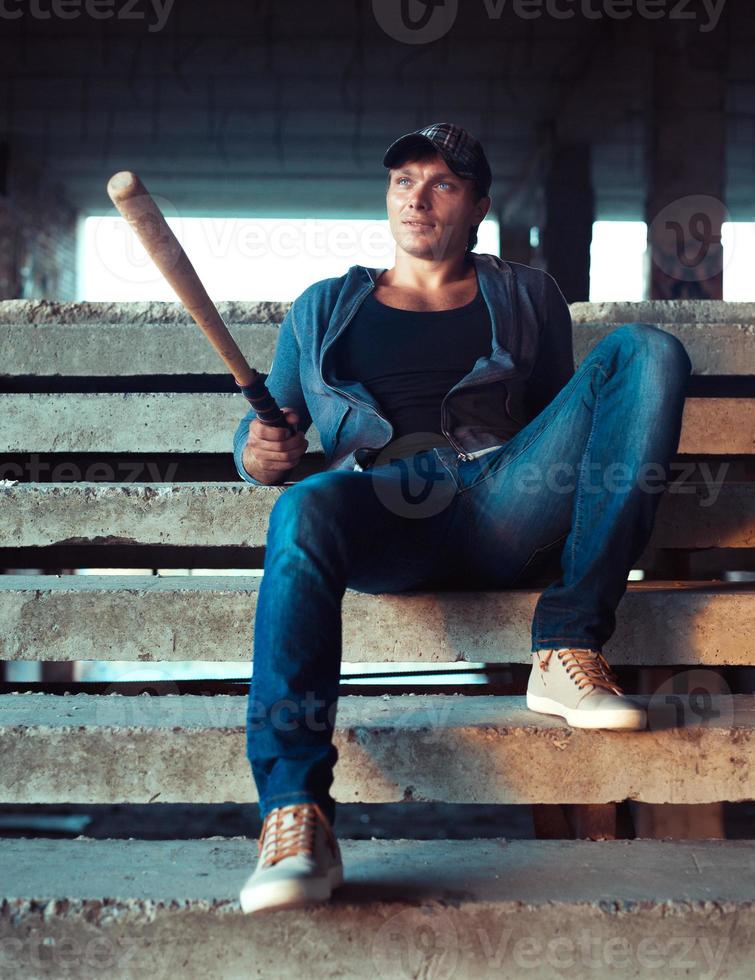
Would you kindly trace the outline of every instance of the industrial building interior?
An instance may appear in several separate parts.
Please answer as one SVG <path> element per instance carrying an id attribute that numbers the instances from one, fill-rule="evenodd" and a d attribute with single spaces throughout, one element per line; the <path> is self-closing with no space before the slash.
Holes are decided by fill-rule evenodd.
<path id="1" fill-rule="evenodd" d="M 726 272 L 748 264 L 748 235 L 755 222 L 755 14 L 746 0 L 710 2 L 595 0 L 401 0 L 334 0 L 329 4 L 235 0 L 210 5 L 199 0 L 0 0 L 0 358 L 0 402 L 5 401 L 0 489 L 10 494 L 38 484 L 61 493 L 60 513 L 95 514 L 97 491 L 133 480 L 140 493 L 159 483 L 244 490 L 232 458 L 233 423 L 248 407 L 184 311 L 166 311 L 143 287 L 147 272 L 119 268 L 117 255 L 99 256 L 120 293 L 92 303 L 83 285 L 97 232 L 85 233 L 88 219 L 120 220 L 105 189 L 116 171 L 136 171 L 169 218 L 250 222 L 385 221 L 386 211 L 385 149 L 401 135 L 442 120 L 465 127 L 482 142 L 494 173 L 485 250 L 553 275 L 571 308 L 578 361 L 596 337 L 624 321 L 658 318 L 699 347 L 687 394 L 698 432 L 676 460 L 693 468 L 697 497 L 705 480 L 722 473 L 724 496 L 690 532 L 683 503 L 659 550 L 632 572 L 632 584 L 699 593 L 698 629 L 710 649 L 696 670 L 692 659 L 650 666 L 631 654 L 616 667 L 623 684 L 647 696 L 665 697 L 676 676 L 707 698 L 752 698 L 755 687 L 753 448 L 755 280 L 745 273 L 733 302 Z M 752 842 L 755 807 L 745 775 L 726 797 L 679 796 L 556 803 L 506 797 L 495 803 L 427 798 L 407 787 L 402 801 L 339 801 L 339 833 L 350 840 L 680 839 Z M 0 542 L 0 578 L 82 576 L 209 578 L 262 576 L 264 544 L 173 544 L 172 531 L 150 541 L 101 529 L 32 534 L 42 505 L 6 502 L 8 535 Z M 33 657 L 19 630 L 51 648 L 0 593 L 5 652 L 0 651 L 0 694 L 244 697 L 250 668 L 236 658 L 130 656 L 97 655 Z M 256 804 L 229 798 L 164 802 L 126 794 L 108 802 L 65 802 L 53 779 L 50 801 L 0 794 L 0 838 L 188 840 L 255 836 L 260 827 Z M 358 698 L 469 694 L 522 697 L 527 667 L 514 656 L 497 661 L 459 656 L 344 659 L 341 692 Z M 251 257 L 217 299 L 221 314 L 259 370 L 268 371 L 288 296 L 265 294 L 269 274 Z M 130 434 L 110 450 L 94 439 L 99 408 L 91 408 L 78 443 L 66 437 L 62 399 L 102 397 L 129 399 L 165 399 L 165 426 L 181 423 L 175 441 L 140 449 L 134 421 L 120 421 Z M 596 226 L 601 222 L 646 224 L 639 295 L 621 286 L 624 251 L 598 257 L 617 282 L 595 302 Z M 203 399 L 234 399 L 232 410 L 199 425 L 196 438 L 170 398 L 190 412 Z M 152 323 L 190 335 L 185 349 L 138 347 Z M 318 443 L 295 474 L 298 480 L 325 467 Z M 346 247 L 326 274 L 341 275 L 362 257 Z M 732 610 L 706 627 L 706 596 Z M 68 326 L 71 351 L 44 349 Z M 668 631 L 694 614 L 680 614 L 669 597 Z M 84 480 L 93 497 L 64 496 Z M 52 407 L 37 423 L 34 411 L 47 396 Z M 288 261 L 306 267 L 306 244 Z M 557 560 L 533 587 L 559 575 Z M 251 659 L 250 620 L 242 622 Z M 74 627 L 62 618 L 61 643 Z M 684 750 L 695 752 L 698 727 Z M 718 766 L 702 753 L 701 769 Z M 180 527 L 197 520 L 189 508 Z M 218 238 L 214 258 L 226 261 Z"/>

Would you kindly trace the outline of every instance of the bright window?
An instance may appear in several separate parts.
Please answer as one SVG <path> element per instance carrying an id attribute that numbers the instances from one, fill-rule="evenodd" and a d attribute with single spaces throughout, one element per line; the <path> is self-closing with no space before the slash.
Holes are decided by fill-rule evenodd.
<path id="1" fill-rule="evenodd" d="M 644 298 L 646 235 L 646 223 L 631 221 L 599 221 L 594 223 L 591 250 L 590 301 L 636 301 Z M 755 253 L 755 222 L 725 222 L 722 227 L 723 259 L 724 268 L 723 285 L 723 300 L 728 301 L 755 301 L 755 279 L 752 274 L 752 257 Z"/>
<path id="2" fill-rule="evenodd" d="M 394 265 L 395 246 L 386 220 L 184 218 L 168 216 L 166 220 L 184 247 L 212 300 L 248 300 L 291 301 L 316 280 L 343 275 L 352 264 L 388 269 Z M 174 295 L 124 220 L 116 216 L 86 218 L 82 232 L 79 294 L 82 301 L 176 300 Z M 499 253 L 498 221 L 486 218 L 479 227 L 476 252 Z"/>
<path id="3" fill-rule="evenodd" d="M 755 252 L 755 222 L 725 222 L 722 227 L 723 258 L 724 262 L 723 299 L 727 301 L 755 301 L 755 282 L 752 265 Z"/>
<path id="4" fill-rule="evenodd" d="M 593 225 L 593 234 L 590 253 L 590 302 L 612 301 L 641 301 L 644 297 L 645 259 L 647 227 L 644 221 L 596 221 Z"/>

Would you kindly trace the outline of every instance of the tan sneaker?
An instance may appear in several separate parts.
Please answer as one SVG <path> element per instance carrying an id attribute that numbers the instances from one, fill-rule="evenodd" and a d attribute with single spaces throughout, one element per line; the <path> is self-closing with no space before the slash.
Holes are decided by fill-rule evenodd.
<path id="1" fill-rule="evenodd" d="M 563 717 L 572 727 L 593 729 L 598 728 L 632 730 L 645 729 L 647 721 L 645 709 L 625 697 L 604 657 L 598 651 L 576 648 L 560 648 L 535 651 L 526 696 L 527 708 L 536 712 Z"/>
<path id="2" fill-rule="evenodd" d="M 293 908 L 325 901 L 330 898 L 331 891 L 343 883 L 343 870 L 340 849 L 327 817 L 317 804 L 304 802 L 274 808 L 265 817 L 258 842 L 258 860 L 254 871 L 241 890 L 240 899 L 242 910 L 247 913 L 265 909 Z"/>

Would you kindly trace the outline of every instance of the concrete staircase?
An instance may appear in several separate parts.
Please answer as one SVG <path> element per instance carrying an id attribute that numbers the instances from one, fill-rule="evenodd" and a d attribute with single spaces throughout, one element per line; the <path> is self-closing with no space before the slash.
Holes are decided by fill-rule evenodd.
<path id="1" fill-rule="evenodd" d="M 257 855 L 253 838 L 182 841 L 98 841 L 0 840 L 0 975 L 18 977 L 260 977 L 315 976 L 426 978 L 639 976 L 750 977 L 755 946 L 755 840 L 549 840 L 343 841 L 347 883 L 327 907 L 243 917 L 236 896 Z M 115 565 L 161 567 L 168 549 L 188 566 L 261 569 L 269 511 L 285 487 L 258 488 L 231 480 L 171 480 L 170 464 L 201 455 L 227 463 L 233 431 L 247 404 L 236 393 L 186 393 L 185 375 L 207 388 L 223 375 L 222 366 L 188 317 L 174 304 L 69 304 L 0 302 L 2 502 L 0 600 L 0 661 L 191 661 L 249 662 L 259 576 L 54 575 L 55 570 Z M 671 675 L 647 694 L 650 728 L 643 733 L 583 732 L 525 710 L 522 697 L 448 695 L 346 696 L 338 703 L 335 795 L 341 802 L 436 801 L 598 807 L 625 799 L 653 804 L 704 804 L 755 799 L 755 697 L 747 693 L 680 694 Z M 647 578 L 629 583 L 606 654 L 614 666 L 694 669 L 700 685 L 721 666 L 755 666 L 755 582 L 723 579 L 723 569 L 754 570 L 755 304 L 683 303 L 573 304 L 576 361 L 621 322 L 655 322 L 684 341 L 699 385 L 712 385 L 716 396 L 687 399 L 677 470 L 682 491 L 664 496 L 650 544 L 637 563 Z M 10 693 L 0 695 L 0 803 L 222 802 L 256 799 L 244 754 L 244 699 L 230 696 Z M 530 663 L 530 619 L 539 589 L 504 592 L 448 592 L 371 596 L 349 590 L 344 598 L 343 655 L 346 662 Z M 227 321 L 253 364 L 269 369 L 284 304 L 222 304 Z M 177 375 L 174 393 L 131 393 L 150 379 Z M 324 464 L 315 430 L 301 475 Z M 143 454 L 155 454 L 153 479 L 135 484 L 122 467 L 142 465 L 140 480 L 151 477 Z M 86 469 L 98 462 L 113 473 L 110 483 Z"/>

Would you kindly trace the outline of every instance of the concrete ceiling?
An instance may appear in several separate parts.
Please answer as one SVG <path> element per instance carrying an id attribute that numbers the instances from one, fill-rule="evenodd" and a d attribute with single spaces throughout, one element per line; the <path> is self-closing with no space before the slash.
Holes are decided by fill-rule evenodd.
<path id="1" fill-rule="evenodd" d="M 81 1 L 81 16 L 72 19 L 24 17 L 0 20 L 0 125 L 4 141 L 25 151 L 60 181 L 69 199 L 85 213 L 108 213 L 105 182 L 116 169 L 136 169 L 150 188 L 184 214 L 338 216 L 384 216 L 385 172 L 380 162 L 386 146 L 399 135 L 433 121 L 452 120 L 469 128 L 483 140 L 494 172 L 493 207 L 512 221 L 535 222 L 541 178 L 562 140 L 591 142 L 598 218 L 643 218 L 645 151 L 652 86 L 652 33 L 658 21 L 514 16 L 511 4 L 466 0 L 447 33 L 431 43 L 409 44 L 388 35 L 374 11 L 397 6 L 398 0 L 343 2 L 176 2 L 160 31 L 151 0 L 141 0 L 130 7 L 141 19 L 124 19 L 125 0 L 114 0 L 112 19 L 92 20 Z M 755 31 L 748 4 L 732 3 L 729 69 L 728 204 L 735 217 L 755 218 L 755 66 Z M 54 0 L 36 0 L 39 9 L 49 9 Z M 488 14 L 504 8 L 499 19 Z"/>

